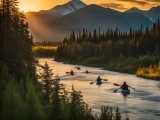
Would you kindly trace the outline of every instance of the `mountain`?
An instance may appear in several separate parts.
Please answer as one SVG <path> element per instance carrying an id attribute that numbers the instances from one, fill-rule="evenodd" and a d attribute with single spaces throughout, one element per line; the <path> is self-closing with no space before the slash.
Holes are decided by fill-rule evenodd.
<path id="1" fill-rule="evenodd" d="M 158 7 L 152 7 L 151 9 L 147 10 L 143 11 L 145 10 L 141 10 L 135 7 L 134 7 L 130 9 L 125 11 L 125 13 L 131 13 L 135 12 L 143 15 L 147 17 L 152 21 L 155 22 L 159 19 L 160 19 L 160 6 L 156 6 Z"/>
<path id="2" fill-rule="evenodd" d="M 152 20 L 154 22 L 155 22 L 159 19 L 160 21 L 160 6 L 156 6 L 158 7 L 153 7 L 149 10 L 146 12 L 146 16 Z"/>
<path id="3" fill-rule="evenodd" d="M 125 11 L 125 13 L 129 13 L 134 12 L 141 14 L 145 16 L 145 11 L 141 10 L 136 7 L 132 7 L 131 9 Z"/>
<path id="4" fill-rule="evenodd" d="M 153 22 L 147 17 L 139 13 L 135 12 L 124 12 L 124 13 L 108 8 L 104 8 L 100 6 L 96 5 L 88 5 L 84 7 L 76 10 L 68 14 L 61 16 L 57 17 L 41 12 L 31 12 L 25 13 L 27 19 L 29 24 L 29 29 L 32 34 L 33 34 L 34 40 L 35 41 L 45 41 L 43 40 L 49 41 L 47 40 L 54 41 L 61 41 L 74 30 L 76 34 L 84 29 L 90 30 L 92 33 L 94 29 L 98 30 L 100 27 L 101 32 L 105 31 L 109 28 L 116 29 L 117 26 L 121 31 L 128 31 L 132 26 L 132 29 L 139 29 L 142 24 L 144 29 L 147 26 L 152 26 Z"/>
<path id="5" fill-rule="evenodd" d="M 47 14 L 53 17 L 59 17 L 70 13 L 86 6 L 86 4 L 79 0 L 72 0 L 67 3 L 62 5 L 59 5 L 49 10 L 42 10 L 38 12 L 42 13 Z"/>
<path id="6" fill-rule="evenodd" d="M 69 30 L 73 30 L 78 31 L 76 30 L 81 30 L 84 28 L 89 29 L 87 30 L 92 30 L 100 28 L 105 31 L 106 30 L 109 28 L 113 28 L 114 29 L 117 27 L 121 29 L 122 30 L 129 30 L 130 26 L 131 27 L 134 29 L 138 29 L 141 26 L 142 22 L 144 27 L 152 25 L 152 23 L 148 18 L 137 13 L 133 13 L 127 14 L 128 13 L 123 13 L 113 10 L 109 8 L 104 8 L 97 5 L 89 5 L 85 7 L 76 11 L 61 17 L 54 20 L 54 22 L 58 21 L 60 25 L 61 24 L 64 24 L 63 29 Z M 58 27 L 57 29 L 61 27 L 59 26 L 57 26 L 57 24 L 53 27 Z"/>

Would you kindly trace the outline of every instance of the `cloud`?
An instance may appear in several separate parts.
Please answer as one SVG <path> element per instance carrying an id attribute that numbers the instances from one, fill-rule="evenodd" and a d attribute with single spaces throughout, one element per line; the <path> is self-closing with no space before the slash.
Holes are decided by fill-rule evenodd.
<path id="1" fill-rule="evenodd" d="M 149 3 L 147 1 L 143 1 L 135 0 L 116 0 L 119 1 L 128 2 L 135 3 L 141 5 L 147 5 Z M 158 0 L 150 0 L 153 1 L 160 1 Z"/>
<path id="2" fill-rule="evenodd" d="M 160 0 L 145 0 L 148 2 L 155 2 L 160 3 Z"/>
<path id="3" fill-rule="evenodd" d="M 112 8 L 124 10 L 128 9 L 126 8 L 121 4 L 109 3 L 101 3 L 100 6 Z"/>

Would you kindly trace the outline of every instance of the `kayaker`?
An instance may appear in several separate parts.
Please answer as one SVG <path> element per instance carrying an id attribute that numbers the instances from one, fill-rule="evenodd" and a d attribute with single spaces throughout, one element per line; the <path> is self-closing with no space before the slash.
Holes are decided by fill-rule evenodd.
<path id="1" fill-rule="evenodd" d="M 87 69 L 86 72 L 87 73 L 89 73 Z"/>
<path id="2" fill-rule="evenodd" d="M 101 80 L 100 76 L 98 76 L 97 81 L 97 82 L 101 82 L 102 78 Z"/>
<path id="3" fill-rule="evenodd" d="M 74 73 L 71 69 L 70 74 L 70 75 L 74 75 Z"/>
<path id="4" fill-rule="evenodd" d="M 119 88 L 123 90 L 128 90 L 128 86 L 129 87 L 126 83 L 125 81 L 122 86 Z"/>
<path id="5" fill-rule="evenodd" d="M 80 67 L 78 65 L 77 69 L 80 70 Z"/>

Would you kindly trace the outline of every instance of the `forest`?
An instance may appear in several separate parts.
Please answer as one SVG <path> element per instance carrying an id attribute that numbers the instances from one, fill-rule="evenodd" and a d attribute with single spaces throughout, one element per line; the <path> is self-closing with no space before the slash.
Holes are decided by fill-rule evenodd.
<path id="1" fill-rule="evenodd" d="M 62 84 L 59 83 L 60 79 L 57 77 L 53 79 L 53 74 L 47 63 L 43 65 L 39 65 L 38 61 L 35 57 L 33 53 L 33 37 L 28 30 L 29 26 L 23 12 L 20 11 L 18 7 L 18 0 L 2 0 L 0 8 L 0 69 L 0 120 L 62 120 L 94 120 L 96 119 L 92 112 L 92 111 L 84 101 L 80 91 L 76 91 L 72 85 L 72 91 L 66 91 Z M 114 113 L 111 107 L 102 107 L 101 110 L 102 110 L 101 114 L 96 118 L 99 120 L 103 120 L 110 119 L 119 120 L 122 118 L 118 108 Z M 42 69 L 39 72 L 38 69 Z"/>
<path id="2" fill-rule="evenodd" d="M 152 28 L 147 27 L 145 28 L 141 25 L 139 29 L 134 31 L 131 27 L 129 31 L 120 31 L 118 28 L 114 29 L 108 28 L 108 30 L 106 31 L 101 31 L 100 28 L 97 30 L 95 29 L 93 33 L 84 29 L 76 35 L 74 31 L 70 34 L 71 35 L 66 36 L 61 44 L 58 46 L 56 55 L 55 59 L 59 61 L 70 61 L 70 63 L 76 63 L 91 66 L 100 66 L 108 70 L 116 71 L 135 74 L 138 69 L 152 65 L 158 64 L 160 60 L 160 55 L 159 57 L 160 51 L 160 22 L 158 19 L 157 22 L 153 23 L 153 24 Z"/>

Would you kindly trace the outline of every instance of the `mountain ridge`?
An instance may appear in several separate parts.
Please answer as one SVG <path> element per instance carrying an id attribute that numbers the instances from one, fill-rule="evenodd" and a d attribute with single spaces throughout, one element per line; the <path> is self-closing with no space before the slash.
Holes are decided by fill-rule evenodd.
<path id="1" fill-rule="evenodd" d="M 157 7 L 153 7 L 148 10 L 142 10 L 135 7 L 133 7 L 128 10 L 124 11 L 125 12 L 136 12 L 143 15 L 147 17 L 154 22 L 156 22 L 159 18 L 160 20 L 160 6 L 155 6 Z"/>
<path id="2" fill-rule="evenodd" d="M 27 19 L 29 24 L 29 31 L 33 34 L 34 40 L 35 41 L 45 41 L 43 40 L 50 41 L 61 41 L 74 30 L 76 34 L 84 29 L 86 29 L 92 32 L 95 29 L 101 29 L 101 31 L 105 31 L 109 28 L 116 29 L 117 26 L 122 31 L 127 31 L 131 28 L 135 30 L 139 29 L 142 24 L 143 28 L 152 26 L 153 22 L 148 17 L 137 12 L 121 12 L 114 10 L 110 8 L 105 8 L 98 5 L 92 4 L 91 5 L 87 5 L 84 7 L 78 9 L 67 14 L 58 16 L 52 16 L 43 12 L 37 12 L 32 13 L 32 12 L 25 13 Z M 80 0 L 76 0 L 76 1 L 80 1 L 81 2 Z M 138 11 L 140 11 L 139 8 Z"/>

